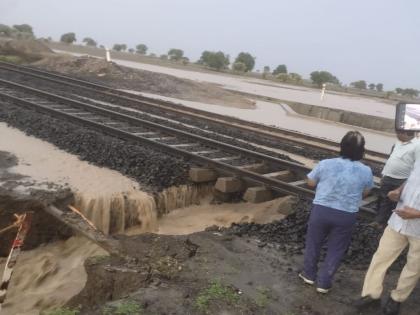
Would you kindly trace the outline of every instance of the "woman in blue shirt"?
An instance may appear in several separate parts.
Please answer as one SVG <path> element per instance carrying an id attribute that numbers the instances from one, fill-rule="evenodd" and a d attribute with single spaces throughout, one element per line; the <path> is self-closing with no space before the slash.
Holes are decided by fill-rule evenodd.
<path id="1" fill-rule="evenodd" d="M 368 194 L 373 185 L 373 177 L 371 169 L 359 161 L 363 158 L 365 147 L 365 139 L 358 131 L 350 131 L 342 139 L 340 145 L 340 157 L 331 159 L 322 160 L 307 176 L 308 185 L 317 188 L 308 224 L 306 239 L 303 271 L 298 275 L 304 282 L 311 285 L 316 283 L 318 292 L 327 293 L 331 288 L 333 278 L 350 243 L 352 231 L 356 222 L 356 217 L 363 195 Z M 318 265 L 321 249 L 325 241 L 327 242 L 327 254 L 322 267 L 318 273 Z"/>

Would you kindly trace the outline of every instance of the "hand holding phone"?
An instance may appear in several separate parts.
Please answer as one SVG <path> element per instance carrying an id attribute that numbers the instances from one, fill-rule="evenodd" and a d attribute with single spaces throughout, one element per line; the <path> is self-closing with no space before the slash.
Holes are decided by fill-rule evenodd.
<path id="1" fill-rule="evenodd" d="M 398 131 L 420 131 L 420 104 L 409 104 L 400 102 L 397 105 L 396 111 L 395 128 Z"/>
<path id="2" fill-rule="evenodd" d="M 416 209 L 406 206 L 403 207 L 405 208 L 396 209 L 392 211 L 395 213 L 403 219 L 407 220 L 410 219 L 416 219 L 420 218 L 420 211 Z"/>

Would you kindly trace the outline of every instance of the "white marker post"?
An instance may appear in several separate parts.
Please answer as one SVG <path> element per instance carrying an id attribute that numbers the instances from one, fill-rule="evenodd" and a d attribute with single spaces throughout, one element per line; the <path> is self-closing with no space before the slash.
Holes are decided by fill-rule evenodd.
<path id="1" fill-rule="evenodd" d="M 107 62 L 111 62 L 110 50 L 107 48 L 105 48 L 106 54 L 106 60 Z"/>
<path id="2" fill-rule="evenodd" d="M 325 96 L 326 85 L 324 82 L 322 85 L 321 94 L 321 98 L 320 96 L 321 101 L 323 100 Z"/>

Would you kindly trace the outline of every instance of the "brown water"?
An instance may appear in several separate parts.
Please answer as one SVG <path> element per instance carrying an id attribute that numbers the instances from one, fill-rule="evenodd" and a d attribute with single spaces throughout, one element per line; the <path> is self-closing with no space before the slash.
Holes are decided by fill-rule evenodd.
<path id="1" fill-rule="evenodd" d="M 27 135 L 23 132 L 17 129 L 9 127 L 4 123 L 0 123 L 0 150 L 12 153 L 17 157 L 19 162 L 17 166 L 8 170 L 27 177 L 23 180 L 23 184 L 32 189 L 46 189 L 48 183 L 71 188 L 72 191 L 91 196 L 108 196 L 115 193 L 128 192 L 132 192 L 140 190 L 140 186 L 134 181 L 124 176 L 118 172 L 108 169 L 95 166 L 85 161 L 81 161 L 78 157 L 61 150 L 49 143 Z"/>
<path id="2" fill-rule="evenodd" d="M 33 315 L 38 314 L 40 310 L 54 308 L 62 306 L 73 296 L 82 290 L 86 281 L 86 274 L 82 263 L 89 257 L 107 254 L 100 248 L 82 237 L 73 237 L 65 241 L 61 241 L 46 245 L 30 251 L 23 252 L 19 258 L 16 266 L 2 314 L 7 315 Z M 264 223 L 283 218 L 283 213 L 289 211 L 291 206 L 291 197 L 283 198 L 259 204 L 250 204 L 246 203 L 213 205 L 209 203 L 210 198 L 198 190 L 185 189 L 171 189 L 167 196 L 175 196 L 180 200 L 190 200 L 199 204 L 180 209 L 173 209 L 160 219 L 155 221 L 158 234 L 176 235 L 187 234 L 203 230 L 211 225 L 228 226 L 234 222 L 251 222 Z M 111 220 L 110 226 L 119 226 L 112 222 L 112 218 L 103 219 L 100 215 L 109 216 L 109 212 L 102 210 L 97 202 L 96 214 L 92 217 L 94 222 L 104 222 L 106 227 Z M 121 230 L 126 229 L 125 234 L 132 235 L 142 233 L 146 231 L 143 225 L 128 227 L 120 225 Z M 136 200 L 135 205 L 143 209 L 152 209 L 146 198 L 146 205 L 141 205 Z M 186 195 L 191 192 L 195 196 L 203 195 L 204 199 L 199 200 Z M 168 197 L 168 205 L 174 205 L 172 197 Z M 0 260 L 0 268 L 4 268 L 5 258 Z M 135 215 L 141 215 L 138 210 Z"/>
<path id="3" fill-rule="evenodd" d="M 157 215 L 156 204 L 153 196 L 141 191 L 134 191 L 132 192 L 115 193 L 111 195 L 92 196 L 81 193 L 75 194 L 75 206 L 99 229 L 106 234 L 124 233 L 127 228 L 135 225 L 141 227 L 142 232 L 157 232 Z"/>
<path id="4" fill-rule="evenodd" d="M 135 226 L 137 233 L 152 232 L 158 232 L 158 217 L 162 215 L 166 214 L 175 209 L 187 207 L 193 205 L 199 205 L 203 203 L 207 203 L 211 198 L 213 185 L 183 185 L 175 187 L 171 187 L 154 196 L 141 191 L 137 191 L 125 193 L 117 193 L 107 196 L 92 196 L 77 192 L 75 205 L 94 225 L 106 234 L 124 233 L 129 228 Z"/>
<path id="5" fill-rule="evenodd" d="M 292 204 L 292 199 L 288 197 L 274 200 L 258 204 L 245 203 L 223 204 L 219 204 L 215 205 L 204 202 L 200 205 L 173 210 L 159 220 L 159 234 L 174 235 L 183 235 L 205 230 L 206 228 L 214 225 L 227 227 L 234 223 L 252 222 L 261 223 L 266 223 L 281 219 L 285 216 L 282 214 L 288 212 Z"/>
<path id="6" fill-rule="evenodd" d="M 107 254 L 101 248 L 81 237 L 73 237 L 65 241 L 61 241 L 46 245 L 30 251 L 25 251 L 19 256 L 9 288 L 5 304 L 1 314 L 4 315 L 36 315 L 42 309 L 60 306 L 64 304 L 73 296 L 80 292 L 86 281 L 87 276 L 83 264 L 86 259 L 91 256 L 102 255 Z M 4 268 L 5 259 L 0 260 L 0 271 Z"/>

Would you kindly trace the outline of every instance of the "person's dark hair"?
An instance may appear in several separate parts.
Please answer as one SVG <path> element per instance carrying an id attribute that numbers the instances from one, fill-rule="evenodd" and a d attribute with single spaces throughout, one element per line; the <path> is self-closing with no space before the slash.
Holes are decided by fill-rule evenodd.
<path id="1" fill-rule="evenodd" d="M 340 145 L 340 155 L 342 158 L 349 159 L 352 161 L 358 161 L 362 159 L 364 155 L 365 151 L 365 140 L 363 136 L 360 132 L 356 131 L 349 131 L 342 139 Z"/>
<path id="2" fill-rule="evenodd" d="M 411 130 L 397 130 L 396 133 L 399 133 L 404 134 L 410 137 L 414 137 L 415 135 L 415 131 Z"/>

